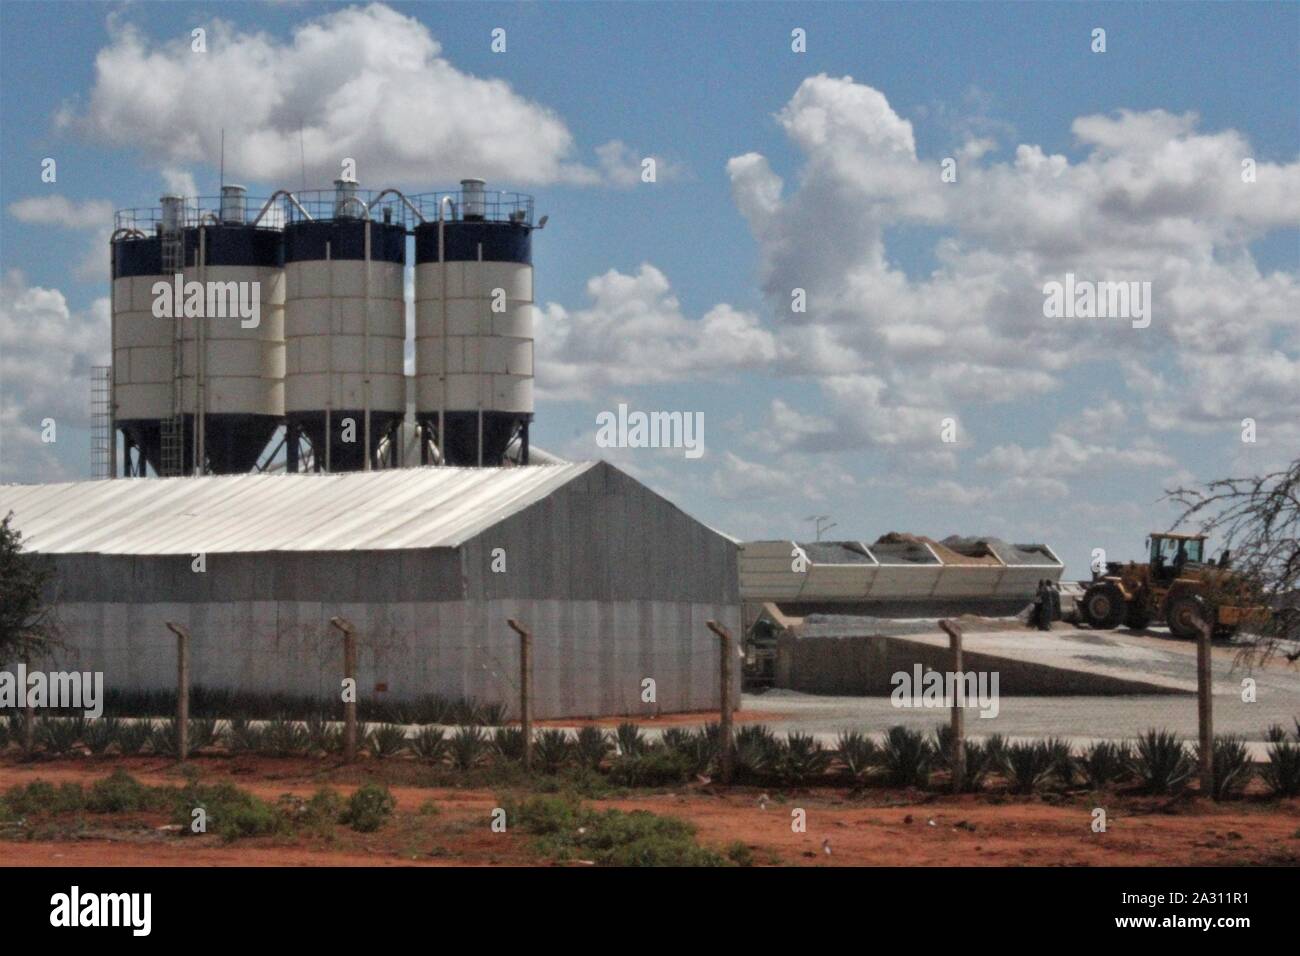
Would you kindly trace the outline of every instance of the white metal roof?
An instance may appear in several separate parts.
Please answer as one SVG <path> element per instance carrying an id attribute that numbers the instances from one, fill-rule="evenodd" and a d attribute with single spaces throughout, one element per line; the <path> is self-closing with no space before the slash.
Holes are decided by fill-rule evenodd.
<path id="1" fill-rule="evenodd" d="M 0 518 L 12 510 L 25 549 L 43 553 L 162 554 L 225 553 L 263 551 L 341 551 L 455 547 L 551 493 L 595 465 L 589 462 L 506 468 L 429 467 L 356 473 L 276 475 L 259 474 L 165 479 L 119 479 L 36 485 L 0 484 Z"/>

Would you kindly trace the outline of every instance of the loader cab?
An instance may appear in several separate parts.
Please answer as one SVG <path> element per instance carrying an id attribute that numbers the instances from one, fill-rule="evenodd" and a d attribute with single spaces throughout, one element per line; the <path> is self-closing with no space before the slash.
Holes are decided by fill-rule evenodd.
<path id="1" fill-rule="evenodd" d="M 1204 537 L 1191 535 L 1153 534 L 1148 539 L 1151 572 L 1154 579 L 1161 583 L 1171 582 L 1179 576 L 1188 563 L 1199 564 L 1204 560 Z"/>

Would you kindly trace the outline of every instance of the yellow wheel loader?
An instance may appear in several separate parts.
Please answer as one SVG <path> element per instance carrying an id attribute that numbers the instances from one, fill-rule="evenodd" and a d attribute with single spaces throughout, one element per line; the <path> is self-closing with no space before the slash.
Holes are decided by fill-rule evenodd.
<path id="1" fill-rule="evenodd" d="M 1228 570 L 1228 551 L 1224 551 L 1216 563 L 1205 560 L 1205 535 L 1165 533 L 1152 533 L 1148 540 L 1149 562 L 1108 562 L 1103 573 L 1095 574 L 1080 603 L 1080 618 L 1092 628 L 1111 629 L 1121 626 L 1139 630 L 1153 623 L 1166 623 L 1174 636 L 1188 640 L 1198 635 L 1199 621 L 1209 622 L 1216 637 L 1229 637 L 1243 624 L 1263 624 L 1267 619 L 1267 609 L 1246 604 L 1246 589 L 1241 577 Z"/>

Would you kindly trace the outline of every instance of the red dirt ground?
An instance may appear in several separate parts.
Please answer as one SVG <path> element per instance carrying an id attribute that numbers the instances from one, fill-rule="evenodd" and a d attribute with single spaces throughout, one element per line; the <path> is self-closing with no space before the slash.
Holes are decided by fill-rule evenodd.
<path id="1" fill-rule="evenodd" d="M 758 865 L 1300 865 L 1300 801 L 1267 801 L 1253 797 L 1220 805 L 1197 799 L 1176 800 L 1130 796 L 1009 797 L 993 793 L 955 797 L 875 788 L 856 795 L 833 787 L 767 796 L 755 788 L 718 789 L 696 785 L 676 793 L 646 792 L 616 799 L 588 800 L 592 806 L 643 809 L 692 821 L 701 844 L 723 850 L 737 840 L 749 847 Z M 533 854 L 525 836 L 491 833 L 487 822 L 500 790 L 413 786 L 394 782 L 398 812 L 378 834 L 358 834 L 340 826 L 333 837 L 255 838 L 224 845 L 215 836 L 180 838 L 159 829 L 167 820 L 84 817 L 90 830 L 64 839 L 0 839 L 0 865 L 256 866 L 529 865 L 549 863 Z M 193 761 L 205 782 L 229 781 L 270 801 L 287 792 L 307 796 L 326 783 L 346 795 L 359 779 L 407 779 L 410 775 L 368 763 L 352 771 L 320 760 L 204 757 Z M 120 766 L 148 784 L 181 784 L 175 765 L 155 758 L 68 759 L 23 764 L 10 758 L 0 761 L 0 789 L 36 780 L 90 784 Z M 1108 810 L 1108 833 L 1091 833 L 1092 808 L 1099 805 Z M 793 810 L 806 811 L 807 832 L 792 832 Z M 429 801 L 438 808 L 434 815 L 419 812 Z"/>

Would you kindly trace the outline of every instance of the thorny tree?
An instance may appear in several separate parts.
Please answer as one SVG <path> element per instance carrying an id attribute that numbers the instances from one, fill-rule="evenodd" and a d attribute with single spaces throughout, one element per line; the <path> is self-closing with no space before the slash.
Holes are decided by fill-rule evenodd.
<path id="1" fill-rule="evenodd" d="M 1300 648 L 1292 643 L 1300 639 L 1300 531 L 1300 458 L 1283 470 L 1252 478 L 1230 478 L 1215 480 L 1198 489 L 1180 488 L 1170 491 L 1167 496 L 1183 509 L 1176 524 L 1194 520 L 1206 534 L 1218 534 L 1232 554 L 1232 565 L 1256 600 L 1273 611 L 1252 650 L 1261 660 L 1280 652 L 1292 661 L 1300 659 Z"/>
<path id="2" fill-rule="evenodd" d="M 46 562 L 37 556 L 23 552 L 20 532 L 11 525 L 11 513 L 0 522 L 0 664 L 19 661 L 39 656 L 53 640 L 55 632 L 52 607 L 44 600 L 44 591 L 54 572 Z"/>

